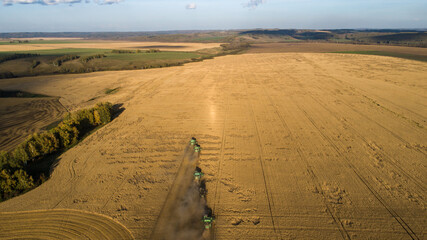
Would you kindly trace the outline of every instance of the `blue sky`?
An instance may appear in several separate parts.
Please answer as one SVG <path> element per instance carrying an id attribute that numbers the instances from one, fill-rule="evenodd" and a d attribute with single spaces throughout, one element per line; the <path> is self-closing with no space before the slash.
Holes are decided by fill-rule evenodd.
<path id="1" fill-rule="evenodd" d="M 146 31 L 179 30 L 241 29 L 262 28 L 298 28 L 315 29 L 338 28 L 427 28 L 427 0 L 421 0 L 96 0 L 0 0 L 2 3 L 0 7 L 0 32 L 21 32 L 106 31 Z"/>

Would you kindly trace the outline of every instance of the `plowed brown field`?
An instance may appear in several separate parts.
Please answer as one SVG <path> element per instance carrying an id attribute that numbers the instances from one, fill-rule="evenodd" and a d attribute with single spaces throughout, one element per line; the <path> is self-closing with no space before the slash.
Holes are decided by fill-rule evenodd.
<path id="1" fill-rule="evenodd" d="M 122 87 L 118 93 L 98 98 L 124 104 L 125 111 L 111 123 L 94 133 L 77 146 L 63 154 L 50 180 L 34 190 L 0 204 L 0 212 L 25 211 L 43 209 L 77 209 L 104 214 L 118 221 L 128 228 L 136 239 L 148 239 L 151 235 L 168 193 L 174 181 L 184 148 L 192 136 L 197 137 L 203 149 L 200 158 L 200 166 L 206 174 L 208 191 L 207 202 L 213 208 L 216 218 L 213 235 L 218 239 L 426 239 L 427 214 L 426 210 L 427 166 L 427 63 L 386 57 L 343 54 L 305 53 L 264 53 L 227 56 L 179 67 L 134 71 L 95 73 L 72 76 L 56 76 L 52 84 L 45 78 L 12 79 L 7 81 L 29 81 L 41 93 L 48 94 L 56 83 L 57 94 L 65 98 L 64 102 L 82 104 L 95 95 L 104 86 L 118 85 Z M 38 215 L 40 221 L 50 216 Z M 94 88 L 84 87 L 85 82 Z"/>

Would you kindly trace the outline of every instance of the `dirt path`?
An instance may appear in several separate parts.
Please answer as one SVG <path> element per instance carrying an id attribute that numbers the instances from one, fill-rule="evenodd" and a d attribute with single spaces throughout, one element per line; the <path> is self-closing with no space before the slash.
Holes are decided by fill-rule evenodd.
<path id="1" fill-rule="evenodd" d="M 336 54 L 283 53 L 279 54 L 250 54 L 222 57 L 181 67 L 135 71 L 82 74 L 70 80 L 63 75 L 51 80 L 62 87 L 61 94 L 69 103 L 82 101 L 105 86 L 118 84 L 122 87 L 118 93 L 97 99 L 122 103 L 126 110 L 112 122 L 63 155 L 50 180 L 31 192 L 0 204 L 0 211 L 13 211 L 47 209 L 77 209 L 104 214 L 124 224 L 138 240 L 150 238 L 178 171 L 182 149 L 192 136 L 197 138 L 203 149 L 199 164 L 206 174 L 208 192 L 207 199 L 217 216 L 214 235 L 218 239 L 425 239 L 427 222 L 426 202 L 427 108 L 426 63 L 385 57 Z M 54 90 L 47 79 L 32 79 L 31 83 L 43 90 L 40 80 L 49 92 Z M 95 90 L 83 88 L 86 80 Z"/>

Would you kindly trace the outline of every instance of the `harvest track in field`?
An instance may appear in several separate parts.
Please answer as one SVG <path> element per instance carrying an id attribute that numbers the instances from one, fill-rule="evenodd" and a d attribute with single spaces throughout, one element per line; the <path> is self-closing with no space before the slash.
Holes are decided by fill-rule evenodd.
<path id="1" fill-rule="evenodd" d="M 194 179 L 194 170 L 199 161 L 199 153 L 195 153 L 191 144 L 185 147 L 183 155 L 179 157 L 181 162 L 181 163 L 172 186 L 171 187 L 168 194 L 156 223 L 154 230 L 149 239 L 158 240 L 183 240 L 187 239 L 204 240 L 211 240 L 210 234 L 211 230 L 204 230 L 204 226 L 202 222 L 206 205 L 205 199 L 200 196 L 199 185 Z"/>
<path id="2" fill-rule="evenodd" d="M 37 87 L 38 93 L 50 95 L 58 89 L 57 94 L 68 108 L 81 106 L 105 88 L 121 87 L 119 93 L 99 96 L 98 100 L 122 103 L 125 111 L 110 123 L 62 155 L 51 179 L 38 188 L 23 195 L 0 204 L 0 212 L 43 209 L 68 208 L 100 213 L 109 216 L 125 225 L 137 239 L 149 239 L 175 182 L 182 157 L 182 147 L 192 136 L 196 136 L 203 150 L 199 163 L 204 172 L 208 189 L 207 202 L 211 204 L 216 216 L 214 234 L 217 239 L 425 239 L 427 222 L 426 204 L 427 148 L 427 87 L 426 83 L 427 63 L 387 57 L 325 53 L 257 53 L 222 57 L 178 67 L 137 71 L 96 73 L 68 76 L 54 76 L 1 81 L 0 86 L 22 83 L 24 90 L 30 91 L 31 86 Z"/>
<path id="3" fill-rule="evenodd" d="M 45 210 L 9 213 L 0 213 L 0 222 L 2 223 L 0 227 L 0 238 L 3 239 L 94 239 L 105 240 L 109 239 L 113 240 L 118 239 L 128 240 L 133 239 L 132 235 L 124 226 L 108 217 L 97 214 L 74 210 L 57 209 L 59 210 Z"/>
<path id="4" fill-rule="evenodd" d="M 30 135 L 36 132 L 54 122 L 60 120 L 67 111 L 62 105 L 57 98 L 0 98 L 0 149 L 5 151 L 10 150 L 24 140 Z"/>

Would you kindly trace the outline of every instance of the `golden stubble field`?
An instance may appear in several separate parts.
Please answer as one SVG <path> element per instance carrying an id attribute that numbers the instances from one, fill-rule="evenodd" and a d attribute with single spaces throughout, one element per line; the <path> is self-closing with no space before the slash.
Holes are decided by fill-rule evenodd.
<path id="1" fill-rule="evenodd" d="M 76 108 L 90 104 L 88 100 L 100 93 L 105 87 L 122 87 L 118 93 L 99 97 L 96 101 L 106 100 L 123 104 L 125 111 L 113 121 L 61 156 L 60 161 L 49 180 L 38 188 L 23 195 L 0 204 L 0 230 L 13 226 L 15 231 L 6 233 L 9 238 L 22 235 L 27 223 L 19 211 L 30 211 L 32 217 L 41 222 L 52 218 L 45 210 L 71 209 L 87 212 L 105 215 L 103 222 L 112 223 L 104 219 L 112 218 L 118 225 L 122 224 L 138 239 L 149 239 L 169 190 L 173 184 L 184 148 L 192 136 L 197 137 L 203 149 L 199 165 L 206 172 L 208 194 L 206 199 L 216 215 L 214 235 L 218 239 L 425 239 L 427 222 L 426 202 L 427 108 L 427 63 L 386 57 L 319 53 L 264 53 L 227 56 L 179 67 L 134 71 L 112 72 L 2 80 L 0 88 L 21 83 L 21 90 L 29 90 L 62 97 L 61 102 L 68 108 Z M 79 224 L 44 227 L 46 235 L 64 231 L 78 231 Z M 59 211 L 55 219 L 69 219 L 70 213 Z M 79 220 L 81 224 L 96 225 L 96 221 Z M 0 238 L 7 237 L 1 230 Z M 127 232 L 121 227 L 119 233 Z"/>

